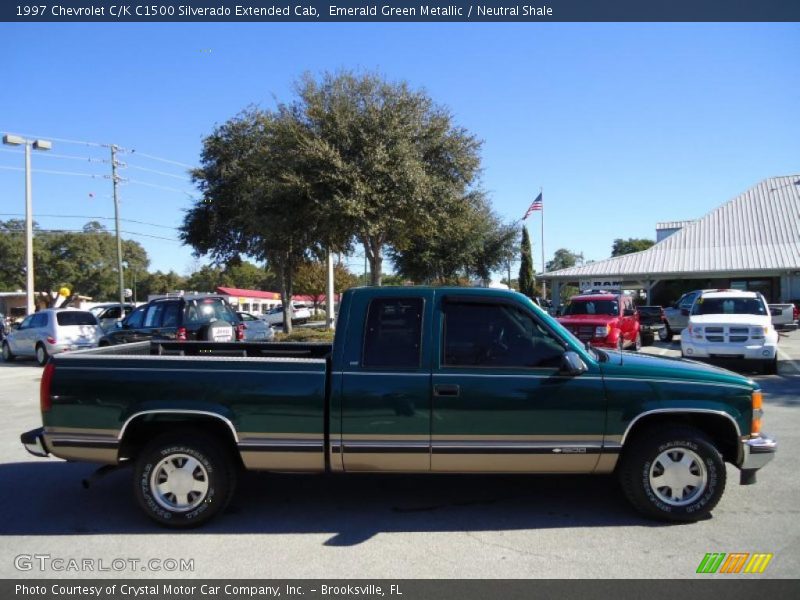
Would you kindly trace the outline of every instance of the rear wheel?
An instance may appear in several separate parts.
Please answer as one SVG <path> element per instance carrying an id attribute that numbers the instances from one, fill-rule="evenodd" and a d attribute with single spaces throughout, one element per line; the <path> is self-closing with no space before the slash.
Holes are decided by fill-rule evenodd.
<path id="1" fill-rule="evenodd" d="M 673 333 L 670 328 L 668 324 L 665 324 L 663 328 L 659 329 L 658 335 L 660 341 L 664 342 L 668 342 L 672 341 Z"/>
<path id="2" fill-rule="evenodd" d="M 166 434 L 156 438 L 144 448 L 136 461 L 134 476 L 134 492 L 139 505 L 150 518 L 164 526 L 174 528 L 186 528 L 199 526 L 214 517 L 226 507 L 234 492 L 237 471 L 229 453 L 215 441 L 199 432 L 188 431 L 181 433 Z"/>
<path id="3" fill-rule="evenodd" d="M 719 501 L 725 488 L 726 474 L 724 462 L 720 453 L 703 432 L 694 428 L 674 426 L 662 431 L 658 429 L 650 429 L 637 436 L 625 450 L 618 471 L 623 492 L 637 511 L 651 518 L 668 521 L 691 522 L 707 517 Z"/>
<path id="4" fill-rule="evenodd" d="M 642 345 L 642 339 L 641 334 L 637 331 L 636 337 L 634 341 L 633 349 L 634 351 L 638 351 L 641 349 Z"/>
<path id="5" fill-rule="evenodd" d="M 762 373 L 766 374 L 773 375 L 778 373 L 778 361 L 777 356 L 774 359 L 765 361 L 762 364 Z"/>
<path id="6" fill-rule="evenodd" d="M 43 344 L 39 343 L 41 344 L 37 344 L 35 351 L 35 357 L 37 362 L 40 366 L 44 366 L 47 362 L 49 358 L 49 354 Z"/>
<path id="7" fill-rule="evenodd" d="M 2 345 L 2 357 L 5 362 L 12 362 L 15 358 L 14 354 L 11 352 L 10 347 L 7 341 L 4 341 Z"/>

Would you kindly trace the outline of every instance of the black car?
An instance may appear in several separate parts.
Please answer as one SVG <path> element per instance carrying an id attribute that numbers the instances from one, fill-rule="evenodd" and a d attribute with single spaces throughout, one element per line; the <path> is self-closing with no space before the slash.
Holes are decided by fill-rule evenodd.
<path id="1" fill-rule="evenodd" d="M 223 296 L 195 295 L 170 298 L 159 298 L 135 309 L 111 331 L 105 336 L 99 345 L 104 346 L 152 340 L 192 340 L 226 342 L 241 341 L 244 336 L 244 327 L 241 320 Z"/>

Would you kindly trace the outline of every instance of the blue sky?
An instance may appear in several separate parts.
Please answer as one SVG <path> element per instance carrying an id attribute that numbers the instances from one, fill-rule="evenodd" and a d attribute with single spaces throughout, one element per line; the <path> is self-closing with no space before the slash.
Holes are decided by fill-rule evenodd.
<path id="1" fill-rule="evenodd" d="M 183 165 L 197 165 L 203 136 L 248 105 L 273 106 L 275 99 L 288 100 L 299 74 L 343 68 L 377 70 L 390 79 L 405 79 L 451 109 L 458 123 L 483 139 L 483 186 L 490 191 L 496 211 L 509 220 L 519 219 L 542 186 L 545 206 L 545 246 L 548 255 L 563 246 L 598 261 L 609 256 L 614 237 L 653 237 L 657 221 L 697 218 L 766 177 L 800 173 L 800 24 L 7 24 L 0 24 L 0 132 L 56 138 L 51 155 L 34 152 L 34 216 L 44 228 L 71 229 L 87 220 L 43 215 L 113 216 L 108 164 L 67 157 L 108 159 L 108 149 L 56 140 L 111 142 L 136 151 L 119 157 L 130 166 L 120 174 L 131 181 L 121 187 L 122 211 L 123 229 L 143 235 L 130 235 L 147 248 L 153 268 L 186 273 L 196 266 L 190 250 L 173 240 L 194 192 Z M 25 209 L 21 151 L 1 146 L 0 159 L 0 220 Z M 539 215 L 529 218 L 537 270 L 540 265 Z M 41 172 L 36 169 L 97 175 L 97 178 Z M 363 269 L 363 258 L 350 259 L 353 270 Z"/>

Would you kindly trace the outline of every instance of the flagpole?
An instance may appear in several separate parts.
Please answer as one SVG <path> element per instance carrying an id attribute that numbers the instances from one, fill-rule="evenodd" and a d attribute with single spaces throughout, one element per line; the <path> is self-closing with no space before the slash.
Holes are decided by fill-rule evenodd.
<path id="1" fill-rule="evenodd" d="M 544 235 L 544 211 L 543 194 L 543 190 L 540 186 L 540 196 L 542 196 L 541 221 L 541 242 L 542 264 L 542 275 L 546 272 L 545 258 Z M 542 287 L 543 299 L 547 301 L 547 289 L 546 282 L 544 278 L 542 278 Z"/>

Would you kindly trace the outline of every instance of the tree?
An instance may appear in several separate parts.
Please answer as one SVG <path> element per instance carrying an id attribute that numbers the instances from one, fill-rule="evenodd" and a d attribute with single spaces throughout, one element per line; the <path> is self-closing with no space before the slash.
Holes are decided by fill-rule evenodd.
<path id="1" fill-rule="evenodd" d="M 533 263 L 530 239 L 527 229 L 524 225 L 522 228 L 521 253 L 521 262 L 519 274 L 519 291 L 530 298 L 535 296 Z"/>
<path id="2" fill-rule="evenodd" d="M 638 252 L 648 249 L 656 243 L 653 240 L 641 238 L 629 238 L 625 240 L 618 238 L 614 240 L 611 257 Z"/>
<path id="3" fill-rule="evenodd" d="M 150 294 L 164 294 L 168 292 L 188 289 L 187 279 L 172 271 L 165 273 L 159 270 L 154 273 L 149 273 L 143 277 L 141 281 L 136 285 L 142 297 L 146 298 Z"/>
<path id="4" fill-rule="evenodd" d="M 584 260 L 583 253 L 574 253 L 562 247 L 555 252 L 552 260 L 547 262 L 547 271 L 549 272 L 568 268 L 582 264 Z"/>
<path id="5" fill-rule="evenodd" d="M 298 294 L 311 296 L 315 312 L 327 295 L 327 264 L 317 261 L 309 261 L 299 267 L 295 275 L 295 290 Z M 334 264 L 334 288 L 336 293 L 340 293 L 357 284 L 357 277 L 348 271 L 344 264 Z"/>
<path id="6" fill-rule="evenodd" d="M 117 300 L 119 296 L 119 279 L 117 269 L 116 238 L 99 223 L 94 221 L 86 224 L 80 232 L 41 231 L 38 226 L 34 228 L 34 278 L 39 303 L 52 307 L 54 299 L 51 292 L 67 287 L 75 294 L 85 295 L 97 300 Z M 0 285 L 7 289 L 20 289 L 25 288 L 24 221 L 8 221 L 0 224 Z M 145 271 L 149 263 L 145 249 L 137 242 L 122 239 L 123 257 L 130 268 L 140 272 Z"/>
<path id="7" fill-rule="evenodd" d="M 399 275 L 419 283 L 444 284 L 455 284 L 477 278 L 485 282 L 489 280 L 492 272 L 505 263 L 511 253 L 515 234 L 514 228 L 503 224 L 491 209 L 485 195 L 480 192 L 472 192 L 460 202 L 452 206 L 445 227 L 440 227 L 422 236 L 416 236 L 408 240 L 402 248 L 390 248 L 389 253 Z"/>
<path id="8" fill-rule="evenodd" d="M 327 73 L 318 82 L 307 75 L 299 84 L 298 113 L 302 113 L 312 134 L 301 148 L 316 184 L 330 201 L 327 218 L 341 224 L 341 229 L 351 232 L 363 246 L 371 267 L 371 284 L 380 286 L 384 251 L 388 245 L 398 252 L 419 246 L 442 229 L 441 223 L 452 215 L 454 206 L 463 201 L 469 188 L 475 183 L 480 167 L 480 141 L 455 124 L 448 110 L 435 104 L 424 92 L 410 89 L 406 82 L 391 83 L 374 74 L 343 72 L 335 75 Z"/>

